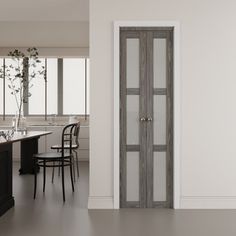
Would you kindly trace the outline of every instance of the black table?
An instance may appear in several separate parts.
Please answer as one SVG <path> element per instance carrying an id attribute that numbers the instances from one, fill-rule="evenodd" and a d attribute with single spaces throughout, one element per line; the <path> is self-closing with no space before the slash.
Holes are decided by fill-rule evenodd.
<path id="1" fill-rule="evenodd" d="M 0 140 L 0 216 L 6 212 L 9 209 L 14 206 L 14 198 L 12 195 L 12 144 L 15 142 L 21 142 L 21 166 L 19 170 L 20 174 L 34 174 L 33 164 L 33 160 L 32 158 L 33 154 L 38 153 L 38 139 L 42 136 L 51 134 L 53 132 L 47 131 L 30 131 L 26 133 L 28 134 L 23 135 L 19 133 L 14 134 L 14 137 L 9 141 L 3 141 L 3 139 Z"/>

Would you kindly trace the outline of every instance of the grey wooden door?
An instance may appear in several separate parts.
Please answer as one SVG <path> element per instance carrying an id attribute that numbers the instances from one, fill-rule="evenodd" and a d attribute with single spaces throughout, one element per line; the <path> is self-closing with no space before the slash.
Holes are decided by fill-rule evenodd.
<path id="1" fill-rule="evenodd" d="M 172 208 L 173 196 L 173 89 L 173 28 L 144 28 L 122 27 L 120 30 L 120 132 L 120 199 L 121 207 L 138 207 L 142 208 L 165 207 Z"/>

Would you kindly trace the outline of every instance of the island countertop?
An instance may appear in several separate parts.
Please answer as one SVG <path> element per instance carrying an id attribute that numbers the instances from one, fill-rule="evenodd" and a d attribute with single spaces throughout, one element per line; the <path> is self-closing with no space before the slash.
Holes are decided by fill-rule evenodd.
<path id="1" fill-rule="evenodd" d="M 50 131 L 29 131 L 25 134 L 22 134 L 19 132 L 14 133 L 14 136 L 10 139 L 12 140 L 7 141 L 2 137 L 0 137 L 0 145 L 8 143 L 12 143 L 20 141 L 29 139 L 34 138 L 35 138 L 46 135 L 53 133 Z"/>

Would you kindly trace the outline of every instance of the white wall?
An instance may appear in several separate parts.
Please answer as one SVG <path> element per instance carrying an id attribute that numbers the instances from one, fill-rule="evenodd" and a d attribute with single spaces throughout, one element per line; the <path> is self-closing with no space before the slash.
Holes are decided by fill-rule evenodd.
<path id="1" fill-rule="evenodd" d="M 112 207 L 113 193 L 113 20 L 170 20 L 179 21 L 181 25 L 181 46 L 180 50 L 181 56 L 181 115 L 182 119 L 181 126 L 181 195 L 180 208 L 236 208 L 236 150 L 235 146 L 236 140 L 236 55 L 236 16 L 235 12 L 236 2 L 231 0 L 226 2 L 222 0 L 215 1 L 205 0 L 138 0 L 90 0 L 90 51 L 91 73 L 91 116 L 90 121 L 91 133 L 90 190 L 89 208 L 97 207 L 106 208 Z"/>
<path id="2" fill-rule="evenodd" d="M 38 1 L 26 0 L 2 0 L 0 10 L 0 21 L 89 21 L 89 0 L 42 0 Z"/>
<path id="3" fill-rule="evenodd" d="M 44 48 L 77 48 L 78 53 L 85 54 L 85 51 L 88 56 L 89 38 L 89 22 L 84 21 L 84 22 L 79 21 L 63 22 L 54 21 L 49 22 L 21 21 L 20 22 L 4 21 L 4 22 L 0 21 L 0 48 L 19 47 L 32 47 L 32 46 Z M 4 49 L 0 49 L 0 54 L 4 54 Z M 64 52 L 59 51 L 60 54 Z M 55 53 L 55 49 L 54 51 L 51 53 Z"/>

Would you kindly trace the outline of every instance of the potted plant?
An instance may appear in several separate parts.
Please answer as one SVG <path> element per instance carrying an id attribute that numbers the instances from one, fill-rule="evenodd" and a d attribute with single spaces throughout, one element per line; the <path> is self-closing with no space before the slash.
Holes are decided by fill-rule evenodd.
<path id="1" fill-rule="evenodd" d="M 23 114 L 23 104 L 28 102 L 28 98 L 31 96 L 30 89 L 33 85 L 33 80 L 37 78 L 37 79 L 42 78 L 46 80 L 46 73 L 45 66 L 41 65 L 41 61 L 38 56 L 39 54 L 37 48 L 33 47 L 27 49 L 25 53 L 17 49 L 8 53 L 8 56 L 12 59 L 12 63 L 9 65 L 4 64 L 0 71 L 0 78 L 4 78 L 8 82 L 7 85 L 15 99 L 17 109 L 16 122 L 16 127 L 19 127 L 20 125 L 21 118 Z"/>

